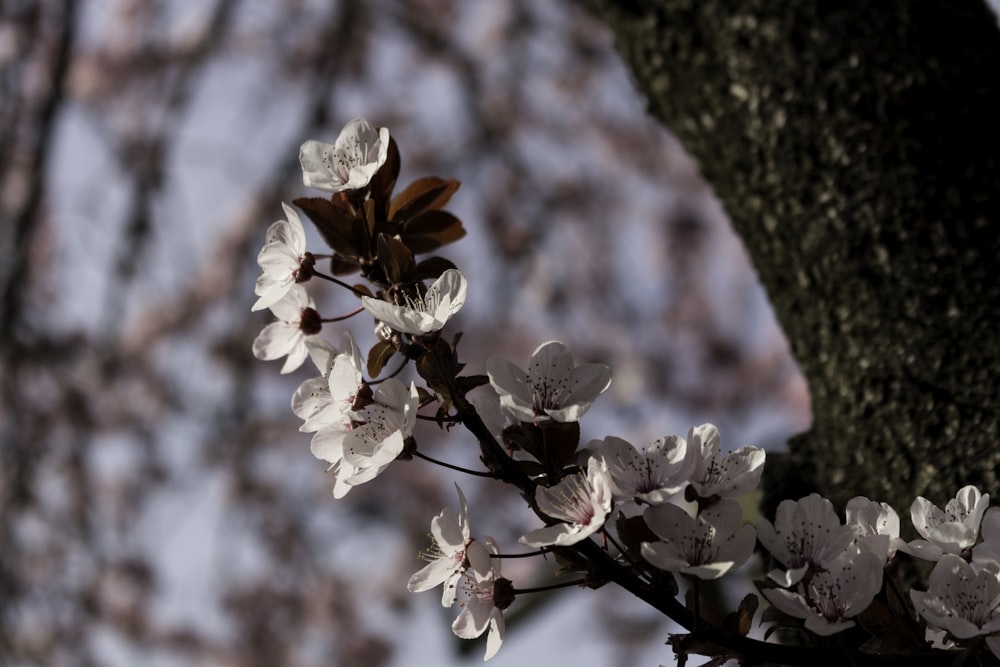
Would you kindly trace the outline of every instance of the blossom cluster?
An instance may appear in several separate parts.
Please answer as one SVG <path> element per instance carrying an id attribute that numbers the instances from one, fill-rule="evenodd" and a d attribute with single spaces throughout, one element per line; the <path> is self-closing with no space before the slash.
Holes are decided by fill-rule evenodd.
<path id="1" fill-rule="evenodd" d="M 762 479 L 765 451 L 749 445 L 723 454 L 719 430 L 710 423 L 691 428 L 686 437 L 671 434 L 640 448 L 615 435 L 581 444 L 579 422 L 612 384 L 611 368 L 602 363 L 577 363 L 565 343 L 549 340 L 535 350 L 525 368 L 500 356 L 489 358 L 483 374 L 468 375 L 444 329 L 466 302 L 466 276 L 443 257 L 416 258 L 464 236 L 462 221 L 444 209 L 459 182 L 428 176 L 393 194 L 400 165 L 398 147 L 388 131 L 357 118 L 345 127 L 334 144 L 308 140 L 299 151 L 304 184 L 329 195 L 293 201 L 314 224 L 332 252 L 310 253 L 299 213 L 286 203 L 283 219 L 271 225 L 259 255 L 253 310 L 269 309 L 274 318 L 253 341 L 253 355 L 264 360 L 285 359 L 280 372 L 290 374 L 310 359 L 316 373 L 295 390 L 290 406 L 311 438 L 311 453 L 328 467 L 336 499 L 376 477 L 396 461 L 420 458 L 436 464 L 417 443 L 417 423 L 422 417 L 441 427 L 462 424 L 476 439 L 486 471 L 463 471 L 516 486 L 543 525 L 525 531 L 519 542 L 534 552 L 506 554 L 494 538 L 472 536 L 467 498 L 458 484 L 459 512 L 445 508 L 431 520 L 431 547 L 420 555 L 427 562 L 406 584 L 412 593 L 442 587 L 441 605 L 461 607 L 451 629 L 462 639 L 487 635 L 486 660 L 497 654 L 505 633 L 504 612 L 519 595 L 570 585 L 596 587 L 613 580 L 663 610 L 677 609 L 661 599 L 678 595 L 677 578 L 690 582 L 695 593 L 688 611 L 699 615 L 698 582 L 722 578 L 749 562 L 757 549 L 767 574 L 756 585 L 772 609 L 765 618 L 783 627 L 824 637 L 858 629 L 851 651 L 884 652 L 918 638 L 912 652 L 959 648 L 1000 659 L 1000 508 L 989 508 L 989 496 L 969 485 L 941 508 L 920 496 L 909 509 L 917 539 L 903 540 L 898 513 L 890 505 L 859 496 L 848 501 L 843 521 L 831 501 L 817 494 L 780 502 L 773 520 L 746 521 L 741 507 Z M 673 642 L 676 651 L 701 652 L 721 660 L 756 647 L 755 663 L 776 662 L 764 648 L 772 644 L 746 638 L 758 599 L 750 595 L 737 611 L 735 625 L 715 627 L 700 616 L 691 631 L 696 643 Z M 582 579 L 521 590 L 500 573 L 503 557 L 557 554 L 564 569 L 581 573 Z M 307 289 L 320 281 L 341 287 L 361 304 L 346 314 L 324 318 Z M 900 555 L 935 562 L 926 589 L 899 596 L 894 577 Z M 359 315 L 372 318 L 376 340 L 365 355 L 350 330 L 340 328 L 333 343 L 322 335 L 327 326 Z M 880 609 L 904 618 L 902 623 L 868 623 Z M 368 284 L 349 284 L 336 277 L 358 272 Z M 394 358 L 400 363 L 391 373 L 383 372 Z M 484 387 L 475 401 L 467 394 Z"/>

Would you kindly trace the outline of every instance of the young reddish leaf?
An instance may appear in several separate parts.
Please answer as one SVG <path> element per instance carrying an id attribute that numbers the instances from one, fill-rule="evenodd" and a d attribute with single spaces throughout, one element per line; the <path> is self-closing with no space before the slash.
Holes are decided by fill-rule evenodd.
<path id="1" fill-rule="evenodd" d="M 394 285 L 411 282 L 415 267 L 413 254 L 400 239 L 382 234 L 378 235 L 378 260 L 389 282 Z"/>
<path id="2" fill-rule="evenodd" d="M 421 213 L 428 210 L 436 210 L 445 206 L 460 184 L 457 180 L 430 176 L 418 179 L 408 186 L 392 200 L 389 208 L 388 219 L 401 224 Z"/>
<path id="3" fill-rule="evenodd" d="M 345 275 L 355 273 L 361 268 L 357 260 L 351 257 L 347 257 L 335 252 L 330 262 L 332 275 Z"/>
<path id="4" fill-rule="evenodd" d="M 396 352 L 395 346 L 390 341 L 380 341 L 373 346 L 369 352 L 367 363 L 367 367 L 368 373 L 371 378 L 377 378 L 389 360 Z"/>
<path id="5" fill-rule="evenodd" d="M 399 174 L 401 162 L 397 143 L 394 138 L 390 135 L 386 161 L 373 177 L 369 187 L 374 203 L 374 210 L 378 218 L 384 219 L 388 217 L 388 209 L 393 189 Z"/>
<path id="6" fill-rule="evenodd" d="M 749 592 L 740 603 L 736 611 L 727 615 L 725 621 L 725 626 L 728 631 L 744 636 L 748 634 L 751 628 L 754 615 L 759 605 L 759 600 L 755 594 Z"/>
<path id="7" fill-rule="evenodd" d="M 318 197 L 310 197 L 293 199 L 293 204 L 303 210 L 314 224 L 321 235 L 332 249 L 344 255 L 356 257 L 359 253 L 359 249 L 355 244 L 351 232 L 355 216 L 350 207 L 343 200 Z"/>
<path id="8" fill-rule="evenodd" d="M 456 241 L 465 236 L 466 232 L 460 219 L 448 212 L 437 210 L 430 210 L 416 216 L 402 226 L 402 238 L 415 254 L 429 252 L 438 248 Z"/>
<path id="9" fill-rule="evenodd" d="M 415 267 L 412 276 L 412 280 L 435 280 L 441 276 L 446 270 L 457 268 L 452 262 L 442 257 L 435 256 L 426 259 L 418 263 Z"/>
<path id="10" fill-rule="evenodd" d="M 358 283 L 352 286 L 354 289 L 356 294 L 365 296 L 374 297 L 375 296 L 367 285 Z"/>

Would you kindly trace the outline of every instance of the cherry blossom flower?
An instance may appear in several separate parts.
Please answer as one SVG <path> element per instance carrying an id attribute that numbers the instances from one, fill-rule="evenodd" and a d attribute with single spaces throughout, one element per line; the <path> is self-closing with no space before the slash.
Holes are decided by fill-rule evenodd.
<path id="1" fill-rule="evenodd" d="M 298 369 L 308 356 L 307 339 L 320 331 L 322 325 L 318 314 L 315 310 L 313 302 L 302 285 L 293 284 L 285 295 L 269 307 L 278 320 L 264 327 L 253 343 L 253 353 L 256 358 L 263 360 L 272 360 L 288 356 L 280 372 L 286 374 Z"/>
<path id="2" fill-rule="evenodd" d="M 558 341 L 549 341 L 538 347 L 534 352 L 527 372 L 507 360 L 497 357 L 490 358 L 487 363 L 487 371 L 492 385 L 500 397 L 502 406 L 513 418 L 526 422 L 535 422 L 553 420 L 561 422 L 577 421 L 587 412 L 592 404 L 611 384 L 611 370 L 606 364 L 594 363 L 575 366 L 571 353 L 565 345 Z"/>
<path id="3" fill-rule="evenodd" d="M 688 436 L 687 446 L 692 449 L 695 461 L 694 470 L 691 475 L 690 484 L 701 497 L 706 498 L 714 496 L 731 497 L 741 496 L 755 489 L 759 482 L 766 456 L 764 450 L 751 446 L 744 446 L 724 457 L 720 454 L 720 435 L 718 430 L 713 424 L 705 424 L 691 429 Z"/>
<path id="4" fill-rule="evenodd" d="M 642 453 L 626 440 L 609 435 L 597 448 L 595 455 L 605 461 L 609 470 L 614 497 L 622 499 L 633 499 L 653 505 L 663 503 L 685 485 L 694 465 L 695 460 L 684 439 L 677 436 L 670 436 L 659 439 Z"/>
<path id="5" fill-rule="evenodd" d="M 878 555 L 867 551 L 846 552 L 840 557 L 828 563 L 825 569 L 814 574 L 800 592 L 776 588 L 761 590 L 766 598 L 781 611 L 794 617 L 804 619 L 806 629 L 822 636 L 828 636 L 853 627 L 855 623 L 852 619 L 867 608 L 881 588 L 883 576 L 883 564 Z"/>
<path id="6" fill-rule="evenodd" d="M 487 536 L 485 545 L 475 540 L 468 545 L 466 556 L 469 566 L 461 575 L 457 583 L 455 600 L 462 606 L 462 610 L 452 625 L 453 634 L 464 639 L 472 639 L 480 636 L 489 629 L 484 661 L 489 660 L 496 655 L 503 641 L 505 630 L 503 611 L 514 599 L 508 594 L 510 581 L 502 578 L 498 561 L 490 555 L 498 553 L 497 544 Z"/>
<path id="7" fill-rule="evenodd" d="M 956 554 L 944 554 L 938 561 L 929 578 L 927 592 L 911 590 L 911 598 L 916 610 L 930 625 L 948 632 L 954 639 L 961 640 L 1000 632 L 1000 565 L 995 562 L 975 562 L 970 564 Z M 991 637 L 986 640 L 991 650 L 999 657 L 1000 637 Z"/>
<path id="8" fill-rule="evenodd" d="M 642 542 L 641 547 L 642 557 L 653 565 L 665 571 L 683 573 L 706 580 L 719 578 L 747 561 L 752 554 L 755 543 L 755 530 L 751 525 L 740 526 L 742 512 L 737 501 L 725 499 L 702 511 L 697 517 L 691 517 L 684 509 L 669 503 L 651 506 L 645 510 L 643 517 L 647 525 L 661 540 L 656 542 Z"/>
<path id="9" fill-rule="evenodd" d="M 258 254 L 257 261 L 262 271 L 255 284 L 255 294 L 259 297 L 252 307 L 253 312 L 269 307 L 283 297 L 293 285 L 308 278 L 315 260 L 306 251 L 306 238 L 303 226 L 296 212 L 286 204 L 282 203 L 287 220 L 278 221 L 272 224 L 267 231 L 265 244 Z"/>
<path id="10" fill-rule="evenodd" d="M 848 501 L 846 508 L 846 524 L 854 529 L 856 535 L 855 542 L 860 549 L 869 551 L 881 557 L 884 564 L 892 559 L 898 549 L 905 544 L 899 537 L 900 529 L 900 522 L 896 511 L 886 503 L 873 501 L 865 497 L 859 496 Z"/>
<path id="11" fill-rule="evenodd" d="M 830 501 L 815 493 L 797 501 L 785 500 L 780 503 L 777 509 L 774 523 L 762 518 L 757 523 L 758 539 L 767 551 L 778 561 L 786 566 L 786 570 L 777 569 L 767 573 L 770 578 L 786 588 L 798 583 L 804 577 L 810 566 L 815 570 L 823 570 L 834 560 L 842 555 L 854 543 L 855 531 L 851 526 L 842 525 Z"/>
<path id="12" fill-rule="evenodd" d="M 455 599 L 455 586 L 466 566 L 466 556 L 467 546 L 471 543 L 467 501 L 460 487 L 456 484 L 460 502 L 460 511 L 457 517 L 446 507 L 431 521 L 431 532 L 433 543 L 430 551 L 421 555 L 430 561 L 424 568 L 412 575 L 408 582 L 407 587 L 410 592 L 423 592 L 443 583 L 442 605 L 449 608 Z"/>
<path id="13" fill-rule="evenodd" d="M 439 276 L 422 297 L 411 299 L 400 305 L 366 296 L 362 297 L 362 305 L 377 319 L 394 330 L 403 333 L 414 335 L 420 335 L 440 330 L 452 316 L 460 310 L 464 304 L 467 293 L 467 282 L 463 274 L 456 269 L 448 269 Z"/>
<path id="14" fill-rule="evenodd" d="M 972 549 L 973 561 L 991 561 L 1000 562 L 1000 507 L 990 507 L 984 515 L 981 526 L 981 533 L 984 541 Z"/>
<path id="15" fill-rule="evenodd" d="M 577 473 L 566 477 L 552 487 L 539 487 L 536 491 L 536 502 L 540 511 L 547 516 L 564 522 L 534 530 L 519 539 L 522 544 L 538 548 L 546 546 L 567 546 L 581 541 L 602 528 L 611 509 L 612 499 L 610 476 L 606 462 L 595 457 L 588 460 L 587 474 Z"/>
<path id="16" fill-rule="evenodd" d="M 950 499 L 943 511 L 924 497 L 918 497 L 911 506 L 911 519 L 914 527 L 924 539 L 913 540 L 901 548 L 908 553 L 916 557 L 933 561 L 939 560 L 944 554 L 958 554 L 974 545 L 977 539 L 981 521 L 989 503 L 989 494 L 983 494 L 974 486 L 969 485 L 960 490 L 954 499 Z"/>
<path id="17" fill-rule="evenodd" d="M 305 422 L 299 429 L 304 432 L 315 432 L 327 426 L 342 426 L 349 423 L 355 400 L 363 381 L 363 360 L 350 331 L 344 331 L 338 346 L 333 346 L 321 339 L 311 344 L 307 341 L 311 357 L 322 372 L 322 376 L 310 379 L 301 384 L 292 397 L 292 411 Z"/>
<path id="18" fill-rule="evenodd" d="M 303 173 L 303 182 L 308 187 L 333 193 L 355 190 L 367 187 L 374 175 L 387 159 L 389 143 L 389 132 L 387 128 L 376 129 L 365 119 L 359 118 L 349 122 L 343 129 L 334 144 L 313 140 L 306 141 L 300 148 L 300 163 Z"/>
<path id="19" fill-rule="evenodd" d="M 371 480 L 383 471 L 403 450 L 406 439 L 410 437 L 416 421 L 419 399 L 415 384 L 411 382 L 409 389 L 395 378 L 386 378 L 375 390 L 372 401 L 359 415 L 363 422 L 345 435 L 342 445 L 344 461 L 354 470 L 344 480 L 348 485 L 355 486 Z"/>

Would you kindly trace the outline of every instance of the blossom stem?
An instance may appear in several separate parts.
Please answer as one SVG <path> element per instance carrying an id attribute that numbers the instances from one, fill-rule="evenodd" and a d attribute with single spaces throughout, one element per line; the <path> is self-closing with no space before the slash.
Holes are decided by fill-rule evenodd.
<path id="1" fill-rule="evenodd" d="M 589 582 L 589 578 L 582 578 L 576 580 L 529 588 L 524 589 L 514 588 L 512 592 L 516 595 L 519 594 L 523 594 L 543 592 L 565 588 L 585 585 Z"/>
<path id="2" fill-rule="evenodd" d="M 349 284 L 334 277 L 317 271 L 313 271 L 312 276 L 324 279 L 337 285 L 349 290 L 358 297 L 369 295 L 365 292 Z"/>
<path id="3" fill-rule="evenodd" d="M 519 554 L 492 554 L 492 558 L 503 558 L 510 559 L 532 557 L 545 554 L 550 552 L 551 548 L 544 548 L 533 551 Z"/>
<path id="4" fill-rule="evenodd" d="M 460 472 L 475 476 L 492 478 L 496 478 L 492 473 L 473 470 L 441 461 L 428 456 L 418 451 L 414 451 L 412 455 L 427 461 L 431 463 Z"/>
<path id="5" fill-rule="evenodd" d="M 409 362 L 409 359 L 404 359 L 397 369 L 385 377 L 374 380 L 368 382 L 369 385 L 375 385 L 380 383 L 390 378 L 397 376 L 406 366 Z M 426 417 L 421 415 L 417 415 L 418 419 L 433 419 L 435 418 Z"/>
<path id="6" fill-rule="evenodd" d="M 324 318 L 320 320 L 325 323 L 343 321 L 352 317 L 364 311 L 364 307 L 360 307 L 352 311 L 347 314 L 341 316 L 330 318 Z"/>

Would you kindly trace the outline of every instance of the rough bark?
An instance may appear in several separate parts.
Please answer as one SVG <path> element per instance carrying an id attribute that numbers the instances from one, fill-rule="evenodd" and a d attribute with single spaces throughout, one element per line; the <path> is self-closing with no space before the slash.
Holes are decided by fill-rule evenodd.
<path id="1" fill-rule="evenodd" d="M 743 240 L 809 385 L 815 421 L 810 431 L 791 439 L 789 456 L 770 465 L 770 497 L 796 497 L 815 489 L 841 503 L 856 493 L 889 501 L 904 513 L 917 493 L 941 503 L 967 482 L 997 496 L 1000 453 L 998 396 L 1000 288 L 995 269 L 1000 255 L 1000 34 L 996 18 L 981 1 L 929 0 L 802 2 L 763 0 L 588 0 L 587 5 L 610 25 L 650 109 L 696 157 Z"/>

